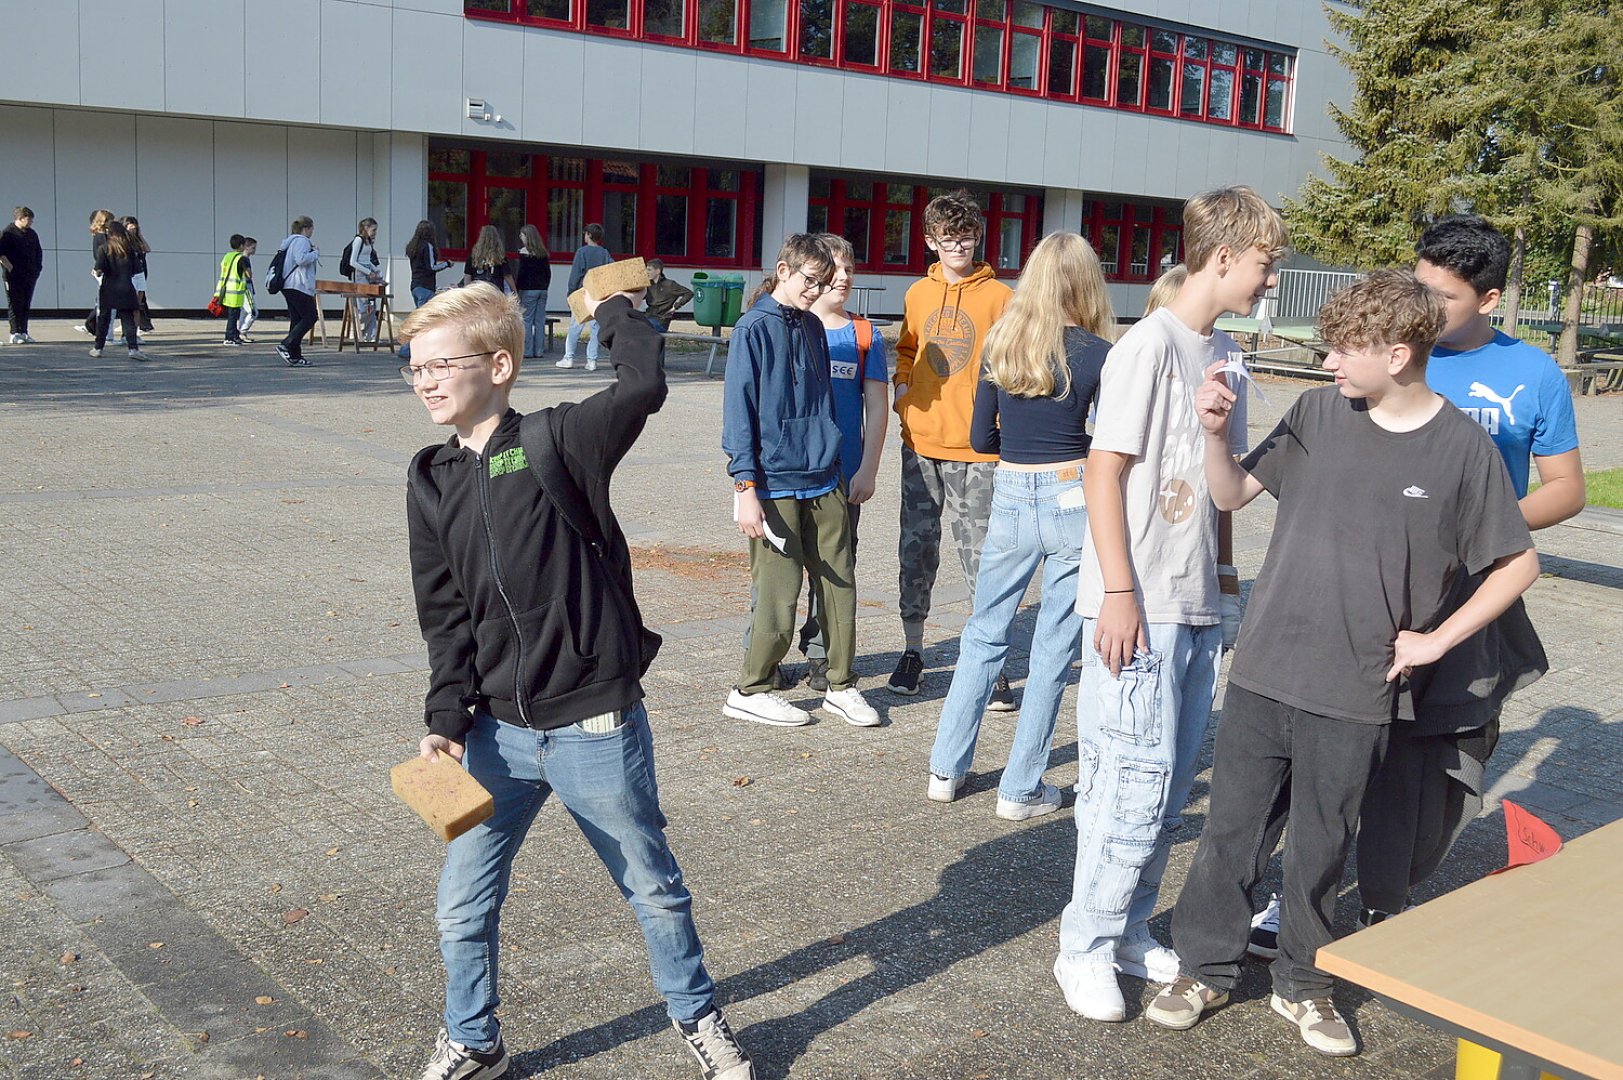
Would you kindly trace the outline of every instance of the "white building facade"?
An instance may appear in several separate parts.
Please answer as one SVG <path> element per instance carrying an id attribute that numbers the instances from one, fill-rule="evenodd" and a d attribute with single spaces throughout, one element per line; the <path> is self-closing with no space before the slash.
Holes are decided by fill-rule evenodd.
<path id="1" fill-rule="evenodd" d="M 34 306 L 75 311 L 90 306 L 88 215 L 99 207 L 137 216 L 152 248 L 149 296 L 155 309 L 197 311 L 208 299 L 230 233 L 257 236 L 262 267 L 296 215 L 312 216 L 328 279 L 359 218 L 376 217 L 397 308 L 410 307 L 404 245 L 420 218 L 435 220 L 447 256 L 462 256 L 483 224 L 496 224 L 516 252 L 518 227 L 534 222 L 553 250 L 552 308 L 562 308 L 567 264 L 586 222 L 603 222 L 616 255 L 660 256 L 678 281 L 698 270 L 757 271 L 787 232 L 827 228 L 853 240 L 862 283 L 883 286 L 871 310 L 897 312 L 907 283 L 926 269 L 921 210 L 932 193 L 965 185 L 981 199 L 989 223 L 983 255 L 1010 278 L 1044 232 L 1079 229 L 1098 247 L 1125 315 L 1140 305 L 1150 280 L 1180 254 L 1179 203 L 1199 189 L 1248 183 L 1276 202 L 1295 191 L 1325 153 L 1345 151 L 1325 106 L 1347 97 L 1347 74 L 1327 52 L 1325 15 L 1311 0 L 1143 0 L 1131 5 L 1022 0 L 283 0 L 270 5 L 239 0 L 0 0 L 0 25 L 28 29 L 0 70 L 0 208 L 32 207 L 47 259 Z"/>

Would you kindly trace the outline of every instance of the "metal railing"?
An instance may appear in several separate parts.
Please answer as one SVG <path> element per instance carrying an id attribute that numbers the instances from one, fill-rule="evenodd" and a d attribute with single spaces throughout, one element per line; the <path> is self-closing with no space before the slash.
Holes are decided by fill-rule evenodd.
<path id="1" fill-rule="evenodd" d="M 1310 322 L 1314 320 L 1319 309 L 1334 292 L 1358 280 L 1362 275 L 1356 272 L 1344 271 L 1294 269 L 1280 269 L 1278 284 L 1266 294 L 1268 317 L 1275 322 Z"/>

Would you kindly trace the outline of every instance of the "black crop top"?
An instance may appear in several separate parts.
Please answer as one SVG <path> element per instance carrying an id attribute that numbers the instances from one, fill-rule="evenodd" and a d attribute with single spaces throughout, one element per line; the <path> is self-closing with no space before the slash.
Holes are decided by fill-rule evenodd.
<path id="1" fill-rule="evenodd" d="M 1091 441 L 1085 427 L 1089 412 L 1097 396 L 1102 368 L 1111 343 L 1077 327 L 1066 327 L 1064 343 L 1072 381 L 1070 391 L 1065 397 L 1024 398 L 1010 395 L 985 380 L 977 385 L 971 429 L 971 445 L 977 453 L 997 453 L 1001 460 L 1016 464 L 1037 465 L 1075 460 L 1086 455 Z"/>

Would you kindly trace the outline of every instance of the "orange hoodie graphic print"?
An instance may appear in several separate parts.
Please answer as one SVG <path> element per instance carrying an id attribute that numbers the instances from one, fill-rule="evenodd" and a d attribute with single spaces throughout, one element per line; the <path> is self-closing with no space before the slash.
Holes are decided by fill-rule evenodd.
<path id="1" fill-rule="evenodd" d="M 938 264 L 932 266 L 927 276 L 909 287 L 904 304 L 904 320 L 898 344 L 894 383 L 910 387 L 895 403 L 904 442 L 917 453 L 940 460 L 996 461 L 995 455 L 977 454 L 969 445 L 974 396 L 981 379 L 980 353 L 987 331 L 1005 309 L 1012 293 L 988 264 L 980 263 L 970 275 L 953 284 L 946 281 Z"/>

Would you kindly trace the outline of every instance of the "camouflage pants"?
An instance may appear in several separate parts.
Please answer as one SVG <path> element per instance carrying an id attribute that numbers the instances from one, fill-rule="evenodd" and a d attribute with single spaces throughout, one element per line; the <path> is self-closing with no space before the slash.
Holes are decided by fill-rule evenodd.
<path id="1" fill-rule="evenodd" d="M 903 624 L 924 622 L 929 613 L 933 587 L 939 567 L 943 512 L 950 512 L 953 538 L 965 579 L 972 596 L 990 516 L 996 463 L 940 460 L 920 455 L 904 445 L 901 452 L 902 466 L 899 551 L 899 608 Z"/>

